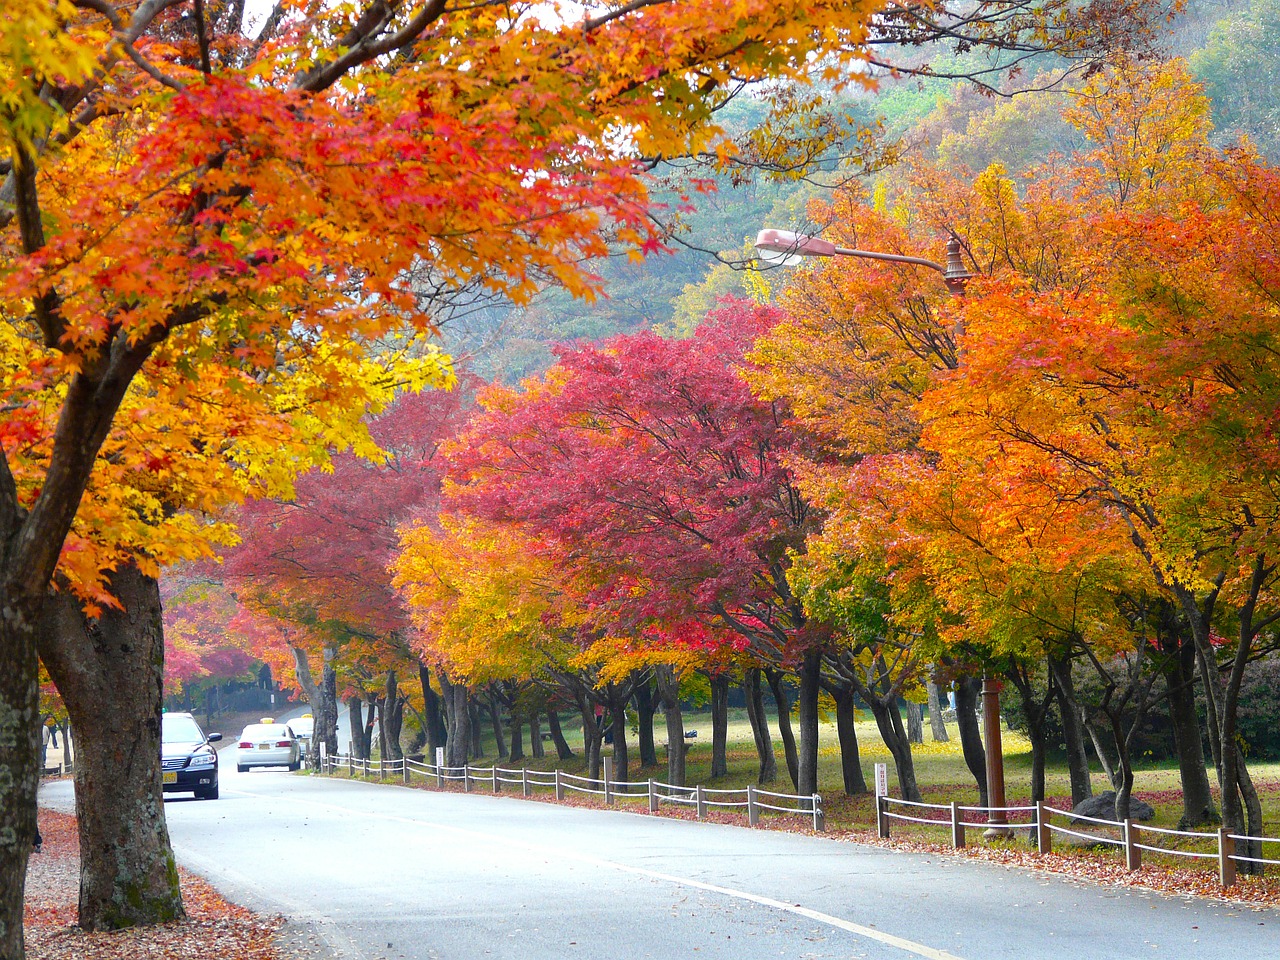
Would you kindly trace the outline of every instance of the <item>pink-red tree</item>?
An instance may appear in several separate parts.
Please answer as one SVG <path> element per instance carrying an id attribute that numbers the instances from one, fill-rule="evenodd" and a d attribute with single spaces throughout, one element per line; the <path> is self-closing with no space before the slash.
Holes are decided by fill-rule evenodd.
<path id="1" fill-rule="evenodd" d="M 531 541 L 554 553 L 581 583 L 583 596 L 598 628 L 636 637 L 649 627 L 700 621 L 730 629 L 734 644 L 775 663 L 798 667 L 801 678 L 801 753 L 797 786 L 803 794 L 816 790 L 818 673 L 821 657 L 802 607 L 788 586 L 789 551 L 800 550 L 815 519 L 784 461 L 798 443 L 780 404 L 758 401 L 740 375 L 745 349 L 780 318 L 775 310 L 726 301 L 688 341 L 666 340 L 650 333 L 616 338 L 600 346 L 562 347 L 557 365 L 542 380 L 527 382 L 521 391 L 492 390 L 481 399 L 487 410 L 451 449 L 451 508 L 527 529 Z"/>

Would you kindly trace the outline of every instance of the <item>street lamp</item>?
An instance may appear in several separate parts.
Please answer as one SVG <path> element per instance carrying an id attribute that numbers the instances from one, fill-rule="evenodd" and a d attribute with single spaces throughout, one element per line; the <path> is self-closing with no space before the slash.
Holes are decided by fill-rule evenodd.
<path id="1" fill-rule="evenodd" d="M 805 258 L 843 256 L 897 263 L 926 266 L 939 272 L 952 296 L 964 296 L 967 281 L 974 275 L 965 269 L 961 257 L 961 243 L 955 236 L 949 237 L 946 244 L 946 265 L 922 258 L 840 247 L 830 241 L 785 230 L 763 229 L 758 233 L 755 245 L 759 258 L 774 265 L 785 266 L 795 265 Z M 1000 683 L 984 671 L 982 694 L 988 804 L 992 808 L 1003 808 L 1006 802 L 999 706 Z M 1001 836 L 1007 834 L 1007 819 L 1003 809 L 989 810 L 989 836 Z"/>
<path id="2" fill-rule="evenodd" d="M 967 280 L 972 276 L 964 267 L 961 257 L 961 244 L 955 236 L 949 237 L 946 246 L 947 259 L 945 265 L 923 258 L 860 250 L 838 246 L 824 239 L 776 229 L 763 229 L 758 234 L 754 245 L 761 260 L 779 266 L 793 265 L 808 257 L 845 256 L 882 261 L 926 266 L 941 273 L 948 290 L 955 296 L 963 296 Z"/>

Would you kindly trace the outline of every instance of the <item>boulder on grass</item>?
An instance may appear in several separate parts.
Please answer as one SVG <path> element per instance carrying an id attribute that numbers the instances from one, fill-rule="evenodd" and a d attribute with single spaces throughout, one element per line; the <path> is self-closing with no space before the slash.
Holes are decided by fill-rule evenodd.
<path id="1" fill-rule="evenodd" d="M 1077 815 L 1113 821 L 1117 820 L 1115 809 L 1116 792 L 1109 790 L 1084 800 L 1072 809 L 1072 813 Z M 1135 796 L 1130 796 L 1130 818 L 1137 821 L 1147 821 L 1153 818 L 1155 811 L 1151 806 Z M 1073 819 L 1072 824 L 1082 824 L 1088 821 Z"/>

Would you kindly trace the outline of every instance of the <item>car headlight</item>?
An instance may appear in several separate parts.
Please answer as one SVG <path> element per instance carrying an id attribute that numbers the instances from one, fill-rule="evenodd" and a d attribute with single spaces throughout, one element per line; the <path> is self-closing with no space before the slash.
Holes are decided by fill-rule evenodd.
<path id="1" fill-rule="evenodd" d="M 210 768 L 216 766 L 217 759 L 215 754 L 211 751 L 206 752 L 199 752 L 192 755 L 188 765 L 188 769 L 197 769 Z"/>

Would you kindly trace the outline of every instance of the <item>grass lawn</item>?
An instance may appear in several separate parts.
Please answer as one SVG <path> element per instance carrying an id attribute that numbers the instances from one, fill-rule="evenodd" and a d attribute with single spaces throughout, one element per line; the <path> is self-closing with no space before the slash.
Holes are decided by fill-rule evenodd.
<path id="1" fill-rule="evenodd" d="M 697 732 L 687 756 L 687 782 L 720 788 L 740 788 L 755 782 L 758 766 L 750 725 L 744 709 L 729 710 L 727 759 L 728 775 L 713 781 L 710 777 L 712 727 L 710 713 L 685 713 L 685 730 Z M 926 802 L 978 803 L 977 789 L 962 756 L 957 725 L 948 723 L 949 742 L 933 742 L 928 722 L 924 730 L 925 743 L 913 746 L 917 781 Z M 829 829 L 872 830 L 875 823 L 874 803 L 869 796 L 849 797 L 843 794 L 839 747 L 834 721 L 820 724 L 819 787 Z M 1176 827 L 1182 810 L 1177 762 L 1143 765 L 1136 771 L 1135 792 L 1157 810 L 1152 826 Z M 1031 745 L 1024 736 L 1006 728 L 1003 733 L 1007 802 L 1013 806 L 1030 802 Z M 872 785 L 874 763 L 887 763 L 891 796 L 900 796 L 891 756 L 868 712 L 860 711 L 857 729 L 862 766 L 868 785 Z M 1255 762 L 1249 765 L 1263 803 L 1266 836 L 1280 837 L 1280 762 Z M 583 770 L 581 724 L 566 714 L 561 716 L 566 739 L 579 756 L 558 764 L 551 743 L 544 760 L 525 759 L 530 768 L 551 769 L 558 765 L 569 773 Z M 633 728 L 627 733 L 633 780 L 665 780 L 665 729 L 659 714 L 655 727 L 659 767 L 638 769 L 638 739 Z M 1064 759 L 1050 755 L 1046 772 L 1046 796 L 1051 806 L 1070 807 L 1070 785 Z M 775 720 L 770 726 L 780 775 L 773 788 L 788 793 L 792 789 Z M 476 761 L 478 767 L 494 762 L 493 732 L 487 729 L 486 756 Z M 1110 789 L 1105 776 L 1095 768 L 1093 779 L 1095 793 Z M 525 752 L 530 752 L 526 734 Z"/>

